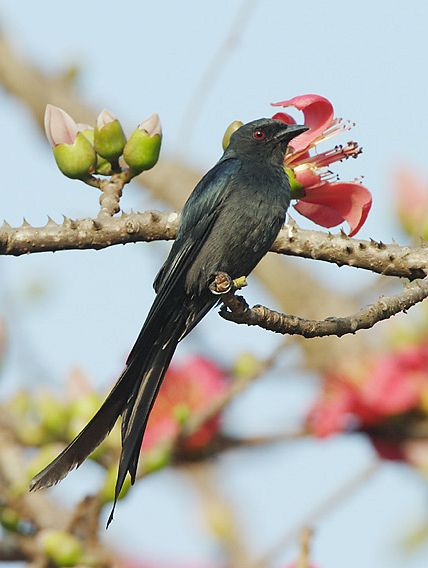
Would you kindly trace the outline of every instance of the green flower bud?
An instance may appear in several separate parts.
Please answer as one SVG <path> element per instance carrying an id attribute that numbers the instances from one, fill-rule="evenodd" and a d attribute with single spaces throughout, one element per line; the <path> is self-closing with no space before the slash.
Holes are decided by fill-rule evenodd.
<path id="1" fill-rule="evenodd" d="M 97 119 L 97 124 L 94 133 L 94 146 L 97 153 L 98 154 L 110 162 L 116 162 L 122 154 L 126 142 L 126 138 L 119 120 L 111 113 L 104 109 L 99 115 Z"/>
<path id="2" fill-rule="evenodd" d="M 260 371 L 261 367 L 261 363 L 259 359 L 255 357 L 252 353 L 246 352 L 242 352 L 237 358 L 234 362 L 233 367 L 233 373 L 236 378 L 242 379 L 246 379 L 253 376 Z"/>
<path id="3" fill-rule="evenodd" d="M 44 427 L 38 422 L 36 422 L 28 417 L 23 417 L 17 422 L 16 427 L 16 433 L 19 439 L 24 445 L 29 446 L 39 446 L 43 444 L 47 441 L 49 437 Z"/>
<path id="4" fill-rule="evenodd" d="M 103 175 L 111 175 L 112 171 L 111 165 L 109 161 L 97 154 L 97 160 L 95 169 L 95 173 Z M 84 124 L 78 124 L 79 131 L 85 136 L 92 145 L 94 144 L 94 130 L 91 126 Z"/>
<path id="5" fill-rule="evenodd" d="M 158 114 L 153 114 L 139 125 L 135 130 L 128 141 L 124 149 L 123 155 L 126 162 L 132 171 L 137 174 L 150 169 L 157 163 L 160 151 L 162 136 L 160 121 Z"/>
<path id="6" fill-rule="evenodd" d="M 20 523 L 20 518 L 16 512 L 10 508 L 6 507 L 1 509 L 0 514 L 0 522 L 3 527 L 7 530 L 13 532 L 18 532 Z"/>
<path id="7" fill-rule="evenodd" d="M 66 567 L 75 566 L 81 562 L 83 551 L 82 544 L 77 538 L 70 534 L 59 530 L 50 529 L 42 532 L 40 536 L 40 542 L 44 553 L 46 554 L 47 558 L 57 566 Z"/>
<path id="8" fill-rule="evenodd" d="M 67 407 L 57 399 L 47 393 L 43 393 L 35 399 L 34 405 L 37 412 L 40 417 L 40 423 L 42 427 L 56 439 L 63 434 L 67 427 L 69 418 Z"/>
<path id="9" fill-rule="evenodd" d="M 284 166 L 284 171 L 288 176 L 290 185 L 291 193 L 291 199 L 299 199 L 305 196 L 304 187 L 298 182 L 293 169 Z"/>
<path id="10" fill-rule="evenodd" d="M 103 486 L 102 487 L 99 494 L 102 504 L 105 505 L 112 502 L 114 499 L 117 474 L 117 467 L 112 465 L 107 471 Z M 127 476 L 124 483 L 119 495 L 118 499 L 120 500 L 124 498 L 128 492 L 131 486 L 131 481 L 129 476 Z"/>
<path id="11" fill-rule="evenodd" d="M 82 133 L 78 132 L 73 143 L 69 144 L 64 143 L 53 146 L 53 153 L 57 164 L 62 173 L 68 177 L 74 179 L 83 179 L 94 170 L 96 162 L 96 154 L 92 145 Z"/>
<path id="12" fill-rule="evenodd" d="M 232 134 L 238 130 L 242 125 L 243 127 L 243 122 L 238 120 L 236 120 L 231 123 L 230 123 L 225 132 L 222 142 L 223 150 L 226 150 L 230 143 L 230 141 Z"/>

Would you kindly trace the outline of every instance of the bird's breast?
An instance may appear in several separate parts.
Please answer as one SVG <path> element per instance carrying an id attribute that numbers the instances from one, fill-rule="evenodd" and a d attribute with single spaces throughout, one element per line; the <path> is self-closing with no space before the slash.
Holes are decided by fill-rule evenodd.
<path id="1" fill-rule="evenodd" d="M 238 179 L 233 181 L 229 191 L 210 233 L 187 275 L 187 285 L 195 293 L 200 293 L 210 284 L 215 273 L 221 271 L 228 273 L 233 278 L 247 276 L 270 249 L 284 221 L 290 198 L 288 179 L 269 173 L 247 171 L 243 176 L 241 171 Z"/>

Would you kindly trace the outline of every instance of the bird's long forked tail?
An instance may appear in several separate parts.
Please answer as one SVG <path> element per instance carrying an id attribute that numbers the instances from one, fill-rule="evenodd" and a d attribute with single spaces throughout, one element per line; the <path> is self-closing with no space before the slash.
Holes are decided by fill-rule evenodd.
<path id="1" fill-rule="evenodd" d="M 144 352 L 138 350 L 138 354 L 127 365 L 101 407 L 91 420 L 73 441 L 54 460 L 31 480 L 30 491 L 47 488 L 58 483 L 72 470 L 80 466 L 83 462 L 105 438 L 112 429 L 120 415 L 122 415 L 122 448 L 120 458 L 113 506 L 107 524 L 107 528 L 112 520 L 117 500 L 128 472 L 130 473 L 132 485 L 135 480 L 141 445 L 150 412 L 185 325 L 186 313 L 181 313 L 178 317 L 173 318 L 159 329 L 156 339 L 141 335 L 138 340 Z"/>

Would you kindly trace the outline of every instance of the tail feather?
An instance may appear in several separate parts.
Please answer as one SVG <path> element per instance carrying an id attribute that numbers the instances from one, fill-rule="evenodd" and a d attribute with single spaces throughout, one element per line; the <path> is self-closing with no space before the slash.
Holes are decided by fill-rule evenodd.
<path id="1" fill-rule="evenodd" d="M 106 400 L 95 415 L 75 439 L 65 448 L 61 454 L 31 480 L 30 491 L 49 487 L 58 483 L 73 469 L 77 468 L 88 457 L 110 432 L 127 403 L 132 386 L 138 379 L 140 370 L 136 360 L 125 368 Z"/>
<path id="2" fill-rule="evenodd" d="M 60 455 L 32 479 L 29 490 L 35 490 L 52 486 L 62 480 L 71 470 L 80 466 L 83 462 L 107 436 L 120 416 L 122 416 L 122 449 L 120 458 L 113 506 L 107 525 L 111 522 L 118 497 L 122 488 L 127 474 L 130 473 L 131 483 L 135 481 L 141 446 L 149 415 L 170 362 L 180 338 L 184 336 L 193 311 L 178 295 L 160 300 L 159 294 L 127 361 L 127 365 L 100 409 L 82 431 L 63 451 Z"/>
<path id="3" fill-rule="evenodd" d="M 107 528 L 112 521 L 116 504 L 128 472 L 131 478 L 131 484 L 135 482 L 142 441 L 150 413 L 160 387 L 185 325 L 186 314 L 181 313 L 178 321 L 173 321 L 166 328 L 155 343 L 151 352 L 145 363 L 142 377 L 137 390 L 129 401 L 122 424 L 122 447 L 115 490 L 115 496 L 112 509 L 107 524 Z M 163 345 L 162 338 L 167 338 Z"/>

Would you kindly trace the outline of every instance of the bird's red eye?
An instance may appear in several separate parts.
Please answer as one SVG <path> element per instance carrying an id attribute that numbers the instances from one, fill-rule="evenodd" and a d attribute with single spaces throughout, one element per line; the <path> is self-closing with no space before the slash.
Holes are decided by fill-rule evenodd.
<path id="1" fill-rule="evenodd" d="M 265 133 L 263 130 L 258 129 L 253 132 L 253 138 L 258 141 L 265 139 L 266 134 Z"/>

